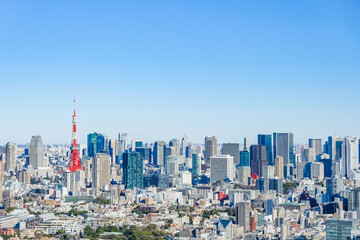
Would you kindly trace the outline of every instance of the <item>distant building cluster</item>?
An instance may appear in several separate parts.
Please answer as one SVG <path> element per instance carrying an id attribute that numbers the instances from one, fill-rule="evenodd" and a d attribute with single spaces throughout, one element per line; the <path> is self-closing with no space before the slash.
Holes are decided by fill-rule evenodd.
<path id="1" fill-rule="evenodd" d="M 77 144 L 76 133 L 76 121 L 74 112 L 73 142 L 68 145 L 43 145 L 41 136 L 33 136 L 29 144 L 21 145 L 10 142 L 0 148 L 0 198 L 2 202 L 0 221 L 0 234 L 20 239 L 19 235 L 29 238 L 68 237 L 85 238 L 111 239 L 114 234 L 129 240 L 129 230 L 156 229 L 164 239 L 287 239 L 291 240 L 314 239 L 360 239 L 360 197 L 359 142 L 358 137 L 331 136 L 323 143 L 321 139 L 309 139 L 308 144 L 294 145 L 294 135 L 290 133 L 259 134 L 256 143 L 251 143 L 249 137 L 240 143 L 219 143 L 216 136 L 207 136 L 201 144 L 191 143 L 186 135 L 180 139 L 160 140 L 153 143 L 146 143 L 140 139 L 128 140 L 127 133 L 119 133 L 117 139 L 110 139 L 102 133 L 90 133 L 87 137 L 87 144 Z M 79 158 L 80 164 L 76 169 L 72 168 Z"/>

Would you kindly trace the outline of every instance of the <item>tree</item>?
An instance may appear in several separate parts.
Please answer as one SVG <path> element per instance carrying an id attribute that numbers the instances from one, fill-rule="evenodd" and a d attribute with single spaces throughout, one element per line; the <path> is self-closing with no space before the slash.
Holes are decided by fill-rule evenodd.
<path id="1" fill-rule="evenodd" d="M 8 208 L 7 208 L 6 212 L 9 213 L 15 210 L 17 208 L 15 207 L 10 207 Z"/>

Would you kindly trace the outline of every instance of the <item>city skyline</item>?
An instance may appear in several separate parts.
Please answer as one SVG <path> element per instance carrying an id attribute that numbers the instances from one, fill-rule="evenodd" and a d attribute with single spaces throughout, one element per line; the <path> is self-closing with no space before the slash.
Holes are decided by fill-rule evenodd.
<path id="1" fill-rule="evenodd" d="M 355 22 L 360 22 L 359 1 L 342 2 L 328 1 L 283 2 L 277 6 L 266 2 L 230 2 L 226 5 L 201 1 L 195 3 L 191 2 L 123 3 L 112 1 L 108 4 L 90 1 L 86 5 L 77 3 L 42 2 L 32 3 L 3 1 L 0 6 L 0 73 L 2 110 L 5 114 L 0 120 L 1 127 L 0 144 L 8 142 L 28 143 L 33 135 L 40 135 L 45 143 L 67 143 L 71 141 L 71 99 L 76 96 L 78 104 L 79 142 L 84 143 L 88 133 L 96 131 L 114 138 L 118 132 L 128 132 L 130 138 L 140 137 L 149 142 L 157 140 L 167 140 L 187 134 L 193 143 L 202 143 L 205 136 L 217 136 L 220 142 L 241 142 L 243 137 L 250 137 L 254 143 L 258 133 L 293 132 L 295 143 L 306 143 L 308 138 L 324 138 L 331 135 L 347 136 L 360 134 L 357 90 L 360 86 L 359 79 L 360 30 Z"/>

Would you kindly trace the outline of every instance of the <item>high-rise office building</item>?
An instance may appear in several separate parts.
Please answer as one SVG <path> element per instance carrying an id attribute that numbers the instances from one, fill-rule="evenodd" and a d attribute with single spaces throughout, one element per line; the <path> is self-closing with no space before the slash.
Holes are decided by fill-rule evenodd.
<path id="1" fill-rule="evenodd" d="M 210 157 L 210 168 L 211 176 L 210 178 L 211 182 L 215 182 L 223 180 L 228 179 L 233 182 L 235 175 L 235 170 L 234 159 L 232 156 L 228 155 L 216 155 L 218 156 L 214 156 Z"/>
<path id="2" fill-rule="evenodd" d="M 87 145 L 88 157 L 95 157 L 95 154 L 98 153 L 107 153 L 108 151 L 108 141 L 107 137 L 102 134 L 98 133 L 95 132 L 95 133 L 88 134 L 87 141 Z"/>
<path id="3" fill-rule="evenodd" d="M 236 224 L 239 226 L 244 227 L 244 233 L 246 233 L 250 231 L 250 225 L 249 221 L 250 215 L 250 206 L 249 202 L 240 202 L 236 204 L 235 209 L 235 214 Z"/>
<path id="4" fill-rule="evenodd" d="M 150 147 L 144 147 L 140 148 L 136 148 L 135 151 L 135 152 L 139 152 L 143 160 L 147 162 L 147 163 L 151 163 L 152 157 L 152 152 Z"/>
<path id="5" fill-rule="evenodd" d="M 360 179 L 359 162 L 359 144 L 358 137 L 355 137 L 349 136 L 344 139 L 342 146 L 341 144 L 341 150 L 340 171 L 340 176 L 349 179 Z"/>
<path id="6" fill-rule="evenodd" d="M 188 139 L 189 138 L 185 135 L 184 135 L 181 141 L 180 155 L 183 156 L 187 155 L 186 154 L 186 150 L 189 144 Z"/>
<path id="7" fill-rule="evenodd" d="M 40 167 L 47 167 L 45 162 L 44 155 L 43 145 L 42 141 L 41 136 L 32 136 L 30 146 L 30 165 L 35 169 L 39 168 Z"/>
<path id="8" fill-rule="evenodd" d="M 143 161 L 141 157 L 140 153 L 133 152 L 131 153 L 124 153 L 123 156 L 123 184 L 124 184 L 126 188 L 130 189 L 137 188 L 143 188 Z"/>
<path id="9" fill-rule="evenodd" d="M 169 141 L 169 146 L 174 148 L 175 153 L 174 154 L 174 155 L 179 156 L 180 154 L 180 148 L 179 141 L 177 139 L 173 139 Z"/>
<path id="10" fill-rule="evenodd" d="M 328 145 L 327 150 L 331 160 L 339 160 L 341 157 L 341 146 L 343 142 L 343 137 L 337 136 L 329 136 L 328 139 Z"/>
<path id="11" fill-rule="evenodd" d="M 258 145 L 261 145 L 266 146 L 266 156 L 267 164 L 270 165 L 274 165 L 272 153 L 272 137 L 271 135 L 259 134 L 258 137 Z"/>
<path id="12" fill-rule="evenodd" d="M 187 158 L 191 158 L 194 151 L 194 146 L 190 143 L 189 142 L 187 147 L 186 145 L 185 156 Z"/>
<path id="13" fill-rule="evenodd" d="M 321 139 L 309 139 L 309 148 L 310 148 L 314 149 L 314 153 L 316 158 L 320 155 L 322 154 L 322 146 Z"/>
<path id="14" fill-rule="evenodd" d="M 199 154 L 194 154 L 196 153 L 192 154 L 192 172 L 193 176 L 199 176 L 201 173 L 201 158 Z"/>
<path id="15" fill-rule="evenodd" d="M 167 162 L 170 156 L 177 156 L 176 152 L 176 148 L 173 146 L 164 146 L 164 166 L 168 165 L 167 164 Z"/>
<path id="16" fill-rule="evenodd" d="M 116 142 L 116 163 L 119 164 L 121 163 L 123 154 L 127 149 L 127 133 L 119 133 L 118 136 L 118 140 Z"/>
<path id="17" fill-rule="evenodd" d="M 274 158 L 277 156 L 282 156 L 284 160 L 284 165 L 289 164 L 294 164 L 295 166 L 295 159 L 293 143 L 293 134 L 291 133 L 274 133 L 273 136 L 273 154 Z"/>
<path id="18" fill-rule="evenodd" d="M 207 136 L 205 139 L 205 161 L 206 163 L 210 163 L 210 157 L 217 155 L 217 138 L 214 136 Z"/>
<path id="19" fill-rule="evenodd" d="M 140 148 L 143 147 L 143 140 L 139 139 L 132 139 L 132 143 L 131 147 L 132 147 L 131 151 L 135 151 L 136 148 Z"/>
<path id="20" fill-rule="evenodd" d="M 314 148 L 305 147 L 304 149 L 303 147 L 301 154 L 302 162 L 312 162 L 316 161 L 316 157 L 315 150 Z"/>
<path id="21" fill-rule="evenodd" d="M 105 153 L 96 153 L 94 159 L 93 157 L 92 170 L 93 175 L 92 180 L 92 187 L 95 189 L 103 189 L 104 185 L 110 185 L 110 163 L 111 159 L 110 155 L 109 155 Z"/>
<path id="22" fill-rule="evenodd" d="M 245 149 L 243 150 L 245 151 L 241 151 L 240 154 L 240 166 L 250 166 L 250 151 L 249 153 L 250 148 L 249 150 Z"/>
<path id="23" fill-rule="evenodd" d="M 251 184 L 250 183 L 251 174 L 251 170 L 250 166 L 240 166 L 238 169 L 238 175 L 240 184 L 247 185 Z"/>
<path id="24" fill-rule="evenodd" d="M 251 138 L 244 138 L 244 150 L 245 150 L 249 151 L 250 149 L 250 144 L 251 146 L 250 139 Z"/>
<path id="25" fill-rule="evenodd" d="M 322 181 L 324 178 L 324 167 L 323 163 L 319 162 L 312 162 L 311 165 L 311 179 L 316 179 Z"/>
<path id="26" fill-rule="evenodd" d="M 285 178 L 284 177 L 284 161 L 282 156 L 276 156 L 275 161 L 275 176 L 276 176 L 281 179 Z"/>
<path id="27" fill-rule="evenodd" d="M 17 148 L 16 144 L 12 142 L 8 142 L 6 145 L 6 154 L 5 169 L 6 171 L 10 171 L 14 172 L 15 171 L 16 161 L 16 154 Z"/>
<path id="28" fill-rule="evenodd" d="M 112 165 L 116 163 L 116 140 L 110 140 L 109 143 L 109 152 L 111 159 L 111 163 Z"/>
<path id="29" fill-rule="evenodd" d="M 254 174 L 254 173 L 260 177 L 264 176 L 263 175 L 263 169 L 266 165 L 267 161 L 266 156 L 266 146 L 260 145 L 252 145 L 250 148 L 250 161 L 251 173 Z"/>
<path id="30" fill-rule="evenodd" d="M 164 147 L 166 146 L 166 142 L 164 141 L 156 141 L 154 145 L 153 154 L 154 152 L 154 165 L 164 166 L 164 158 L 165 160 L 164 151 Z"/>
<path id="31" fill-rule="evenodd" d="M 233 157 L 234 159 L 234 163 L 235 165 L 239 165 L 240 163 L 240 144 L 238 143 L 225 143 L 223 144 L 222 153 L 224 155 L 229 155 Z"/>

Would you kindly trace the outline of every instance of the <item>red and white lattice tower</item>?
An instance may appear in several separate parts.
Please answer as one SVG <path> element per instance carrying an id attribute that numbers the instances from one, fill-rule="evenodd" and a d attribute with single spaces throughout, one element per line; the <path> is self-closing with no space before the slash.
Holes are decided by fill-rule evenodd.
<path id="1" fill-rule="evenodd" d="M 75 103 L 75 98 L 74 101 L 74 106 L 73 125 L 72 136 L 71 153 L 68 168 L 71 172 L 75 172 L 78 170 L 83 170 L 83 169 L 80 162 L 79 155 L 79 147 L 78 145 L 76 131 L 77 133 L 76 126 L 76 122 Z"/>

